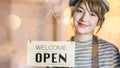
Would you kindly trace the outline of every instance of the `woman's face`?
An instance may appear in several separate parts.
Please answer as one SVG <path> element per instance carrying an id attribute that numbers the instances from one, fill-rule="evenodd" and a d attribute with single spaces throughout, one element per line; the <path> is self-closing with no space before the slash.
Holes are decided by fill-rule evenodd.
<path id="1" fill-rule="evenodd" d="M 88 34 L 93 33 L 94 30 L 98 22 L 98 16 L 93 12 L 91 12 L 87 4 L 86 5 L 82 3 L 83 4 L 78 5 L 78 6 L 75 11 L 73 15 L 73 22 L 77 33 L 82 34 Z"/>

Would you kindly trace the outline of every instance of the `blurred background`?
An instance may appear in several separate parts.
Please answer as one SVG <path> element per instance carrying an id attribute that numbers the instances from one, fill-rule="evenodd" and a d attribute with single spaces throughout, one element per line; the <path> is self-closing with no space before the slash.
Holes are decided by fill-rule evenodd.
<path id="1" fill-rule="evenodd" d="M 0 68 L 42 68 L 40 67 L 31 67 L 27 66 L 26 62 L 27 50 L 27 41 L 31 40 L 46 41 L 65 41 L 70 39 L 70 37 L 74 35 L 74 29 L 71 21 L 73 20 L 70 17 L 70 10 L 68 5 L 69 1 L 70 0 L 0 0 Z M 106 14 L 106 18 L 101 30 L 100 31 L 97 35 L 101 38 L 106 40 L 116 45 L 120 51 L 120 21 L 119 23 L 120 17 L 120 0 L 108 0 L 110 7 L 110 11 Z M 63 17 L 59 17 L 60 14 Z"/>

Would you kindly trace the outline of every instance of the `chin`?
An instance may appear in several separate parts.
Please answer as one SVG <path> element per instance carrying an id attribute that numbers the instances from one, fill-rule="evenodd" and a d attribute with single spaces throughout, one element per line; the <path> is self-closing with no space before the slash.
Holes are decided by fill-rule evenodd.
<path id="1" fill-rule="evenodd" d="M 92 32 L 84 30 L 77 30 L 77 33 L 80 34 L 87 34 L 92 33 Z"/>
<path id="2" fill-rule="evenodd" d="M 82 34 L 86 34 L 88 32 L 82 31 L 77 31 L 77 33 Z"/>

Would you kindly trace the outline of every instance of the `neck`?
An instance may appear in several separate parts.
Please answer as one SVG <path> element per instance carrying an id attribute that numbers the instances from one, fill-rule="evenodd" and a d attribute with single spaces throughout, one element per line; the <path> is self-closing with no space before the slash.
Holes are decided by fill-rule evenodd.
<path id="1" fill-rule="evenodd" d="M 93 38 L 93 34 L 80 34 L 76 33 L 74 37 L 74 40 L 77 41 L 78 41 L 82 42 L 90 40 Z"/>

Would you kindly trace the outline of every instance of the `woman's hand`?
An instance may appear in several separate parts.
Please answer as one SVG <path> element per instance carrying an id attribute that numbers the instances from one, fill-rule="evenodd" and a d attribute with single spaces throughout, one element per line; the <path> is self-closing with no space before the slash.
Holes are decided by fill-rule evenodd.
<path id="1" fill-rule="evenodd" d="M 53 0 L 52 7 L 53 13 L 58 16 L 59 15 L 63 15 L 64 13 L 64 12 L 69 5 L 69 0 Z"/>

